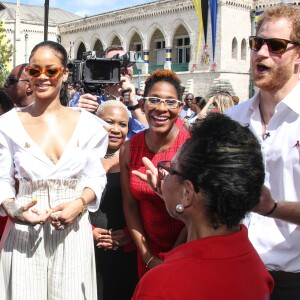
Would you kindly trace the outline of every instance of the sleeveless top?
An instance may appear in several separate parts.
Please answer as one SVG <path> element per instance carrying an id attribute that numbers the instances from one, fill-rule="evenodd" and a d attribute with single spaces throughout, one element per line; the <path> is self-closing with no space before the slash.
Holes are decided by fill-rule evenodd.
<path id="1" fill-rule="evenodd" d="M 167 211 L 164 202 L 150 187 L 147 183 L 143 182 L 138 178 L 131 174 L 132 170 L 137 170 L 143 173 L 146 171 L 142 161 L 142 157 L 148 157 L 156 167 L 157 163 L 162 160 L 170 160 L 173 158 L 180 147 L 189 137 L 189 132 L 184 130 L 179 130 L 179 133 L 169 148 L 164 152 L 155 154 L 150 152 L 146 146 L 145 137 L 145 131 L 137 134 L 130 139 L 130 164 L 129 168 L 130 180 L 130 189 L 133 196 L 139 202 L 140 208 L 140 212 L 143 226 L 147 236 L 147 242 L 152 254 L 156 256 L 161 252 L 166 252 L 173 248 L 179 234 L 184 225 L 183 223 L 172 218 Z M 146 268 L 140 256 L 139 259 L 139 275 L 142 276 L 142 274 L 146 272 Z"/>

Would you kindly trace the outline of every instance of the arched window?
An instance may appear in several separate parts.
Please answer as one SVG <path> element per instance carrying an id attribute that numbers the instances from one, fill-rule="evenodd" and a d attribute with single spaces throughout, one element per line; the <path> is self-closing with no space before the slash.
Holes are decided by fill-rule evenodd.
<path id="1" fill-rule="evenodd" d="M 241 43 L 241 60 L 246 60 L 246 48 L 247 48 L 246 44 L 246 40 L 244 38 Z"/>
<path id="2" fill-rule="evenodd" d="M 233 38 L 232 43 L 232 59 L 237 59 L 237 39 L 235 38 Z"/>

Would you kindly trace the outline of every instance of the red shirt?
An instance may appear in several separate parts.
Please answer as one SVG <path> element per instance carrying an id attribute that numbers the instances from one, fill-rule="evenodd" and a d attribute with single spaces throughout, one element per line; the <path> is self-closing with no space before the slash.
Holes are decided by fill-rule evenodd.
<path id="1" fill-rule="evenodd" d="M 195 240 L 179 246 L 162 256 L 164 263 L 152 269 L 143 276 L 136 288 L 133 298 L 133 300 L 163 299 L 182 300 L 264 300 L 268 299 L 273 289 L 274 284 L 273 280 L 248 238 L 248 232 L 245 226 L 241 224 L 241 231 L 232 234 L 209 237 Z"/>

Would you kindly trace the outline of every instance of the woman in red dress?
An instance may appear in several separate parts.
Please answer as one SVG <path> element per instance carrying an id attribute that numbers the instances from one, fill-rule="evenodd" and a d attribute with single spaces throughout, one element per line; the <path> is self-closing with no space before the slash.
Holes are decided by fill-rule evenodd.
<path id="1" fill-rule="evenodd" d="M 147 183 L 143 182 L 132 174 L 132 170 L 137 170 L 145 173 L 145 168 L 142 162 L 142 158 L 146 157 L 151 160 L 155 166 L 159 160 L 169 160 L 173 158 L 177 151 L 189 136 L 189 134 L 186 130 L 180 129 L 176 126 L 176 121 L 179 115 L 183 105 L 182 101 L 177 99 L 182 99 L 182 91 L 179 79 L 174 72 L 167 70 L 157 70 L 146 80 L 145 87 L 144 98 L 141 103 L 142 109 L 145 113 L 149 125 L 148 129 L 134 136 L 122 146 L 120 156 L 121 178 L 124 212 L 127 225 L 138 250 L 138 269 L 140 278 L 147 270 L 163 262 L 157 257 L 160 252 L 167 252 L 179 243 L 179 238 L 184 226 L 182 222 L 172 219 L 168 214 L 161 198 L 149 187 Z"/>

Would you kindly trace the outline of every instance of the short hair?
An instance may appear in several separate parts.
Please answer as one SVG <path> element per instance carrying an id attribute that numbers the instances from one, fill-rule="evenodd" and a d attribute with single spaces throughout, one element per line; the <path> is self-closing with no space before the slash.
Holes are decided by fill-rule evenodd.
<path id="1" fill-rule="evenodd" d="M 189 96 L 187 95 L 192 95 L 193 99 L 194 98 L 194 94 L 190 92 L 186 93 L 184 100 L 185 99 Z"/>
<path id="2" fill-rule="evenodd" d="M 112 45 L 110 46 L 104 50 L 101 56 L 102 57 L 104 57 L 105 58 L 109 52 L 114 51 L 125 51 L 123 47 L 119 45 Z"/>
<path id="3" fill-rule="evenodd" d="M 238 225 L 243 218 L 258 204 L 264 182 L 264 167 L 260 144 L 249 128 L 241 125 L 227 116 L 219 113 L 208 114 L 206 118 L 198 121 L 194 124 L 191 130 L 191 138 L 184 143 L 176 156 L 178 171 L 184 176 L 177 179 L 181 181 L 188 179 L 192 182 L 196 192 L 200 191 L 204 198 L 204 209 L 209 221 L 213 228 L 217 228 L 221 225 L 225 225 L 229 228 Z"/>
<path id="4" fill-rule="evenodd" d="M 122 102 L 115 100 L 109 100 L 104 102 L 100 105 L 99 106 L 97 110 L 96 115 L 101 118 L 103 114 L 104 109 L 108 107 L 120 107 L 124 109 L 127 113 L 129 118 L 129 116 L 130 116 L 127 108 Z"/>
<path id="5" fill-rule="evenodd" d="M 175 87 L 177 94 L 177 99 L 181 101 L 182 97 L 182 92 L 181 81 L 177 75 L 176 74 L 176 73 L 170 70 L 161 69 L 157 69 L 147 78 L 145 82 L 144 95 L 146 97 L 153 86 L 158 82 L 164 81 L 169 83 Z"/>
<path id="6" fill-rule="evenodd" d="M 292 27 L 290 39 L 296 42 L 300 42 L 300 9 L 298 6 L 289 4 L 283 4 L 279 5 L 270 7 L 266 10 L 265 11 L 259 19 L 259 20 L 256 27 L 256 33 L 258 32 L 262 25 L 265 21 L 273 21 L 284 18 L 291 22 Z"/>

